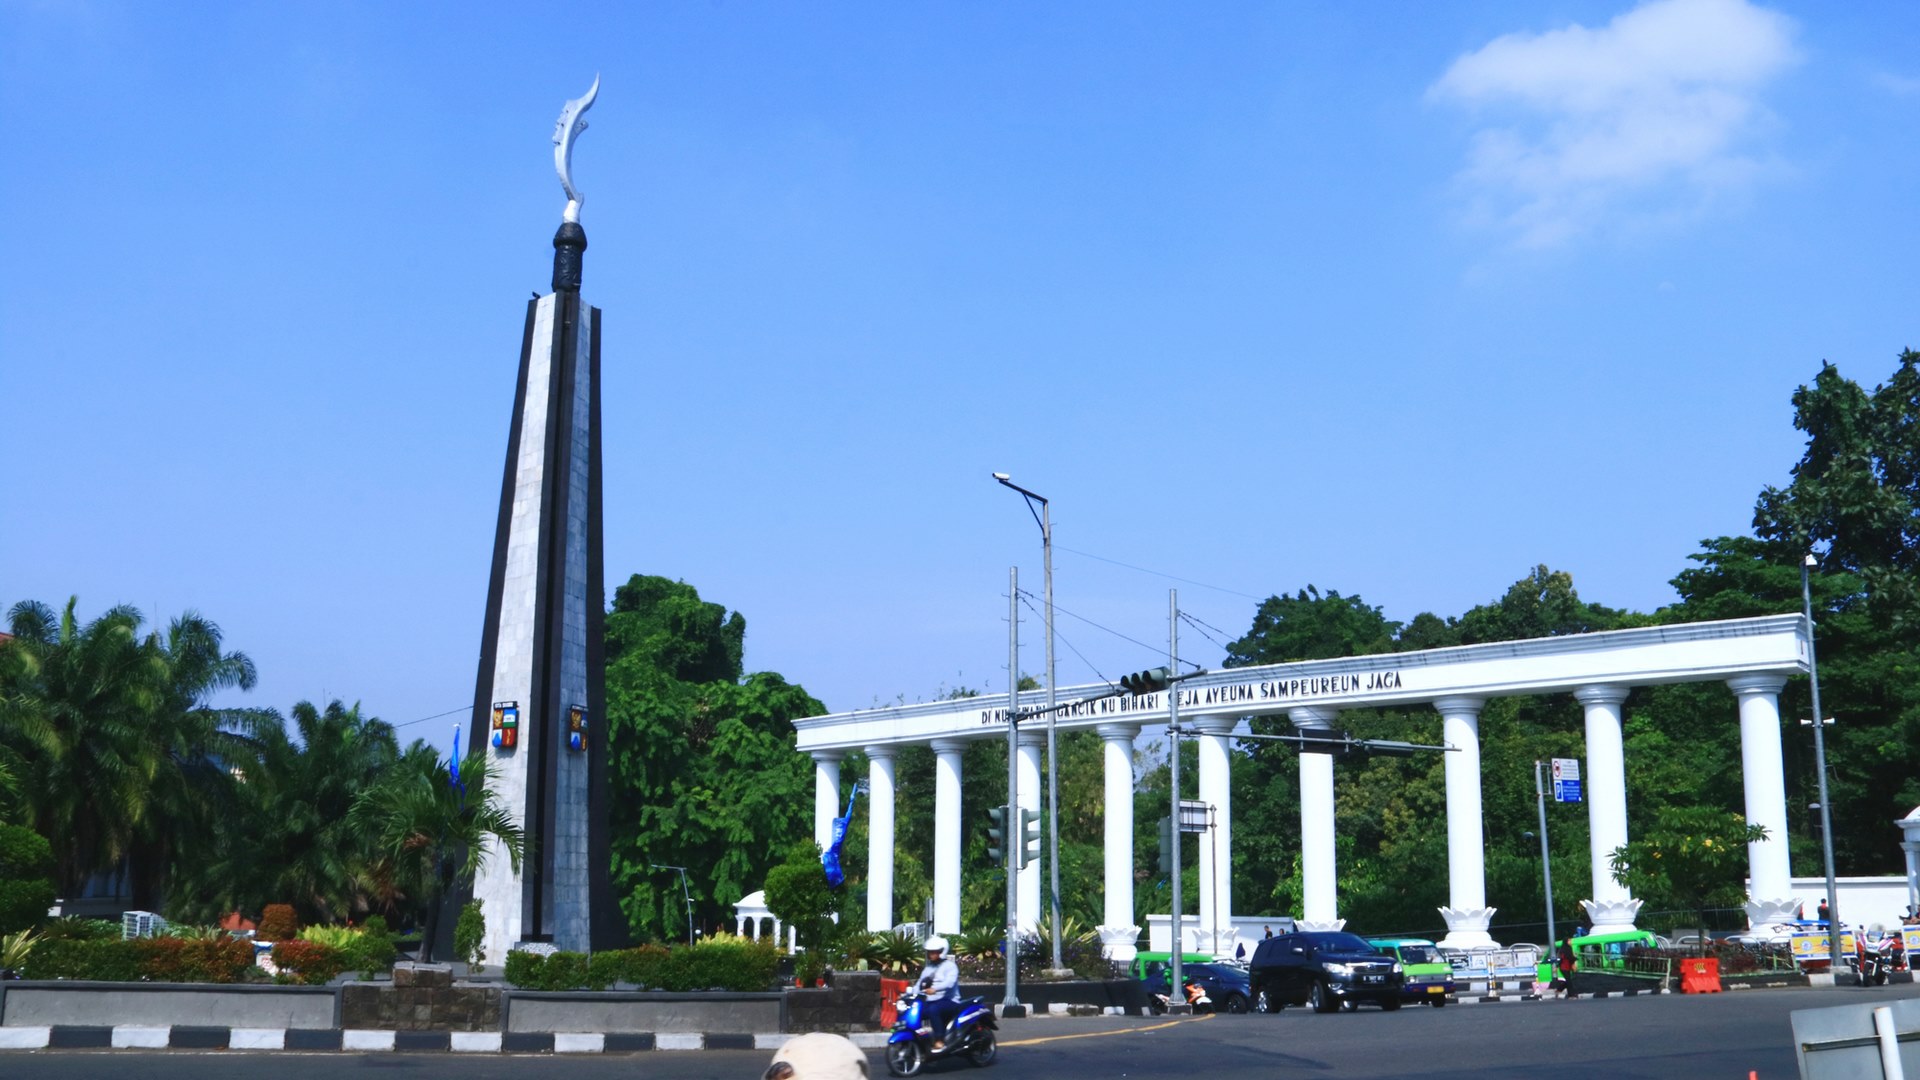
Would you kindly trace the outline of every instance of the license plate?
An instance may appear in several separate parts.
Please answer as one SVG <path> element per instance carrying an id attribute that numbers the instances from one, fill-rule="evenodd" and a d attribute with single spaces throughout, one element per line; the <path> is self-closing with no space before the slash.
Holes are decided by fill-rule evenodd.
<path id="1" fill-rule="evenodd" d="M 1427 988 L 1427 993 L 1439 994 L 1444 993 L 1444 986 L 1435 985 Z"/>
<path id="2" fill-rule="evenodd" d="M 1372 983 L 1377 983 L 1384 980 L 1384 976 L 1378 975 L 1364 975 L 1361 977 L 1363 982 Z"/>

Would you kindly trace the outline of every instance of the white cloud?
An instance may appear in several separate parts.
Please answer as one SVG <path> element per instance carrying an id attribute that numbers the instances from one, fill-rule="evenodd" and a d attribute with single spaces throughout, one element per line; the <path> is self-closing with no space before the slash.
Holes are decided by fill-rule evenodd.
<path id="1" fill-rule="evenodd" d="M 1748 145 L 1769 118 L 1758 97 L 1765 85 L 1796 62 L 1792 23 L 1786 17 L 1741 0 L 1654 0 L 1594 30 L 1577 24 L 1549 32 L 1507 34 L 1456 60 L 1428 92 L 1432 99 L 1466 106 L 1489 120 L 1474 136 L 1461 180 L 1479 215 L 1500 222 L 1522 246 L 1550 246 L 1605 224 L 1662 220 L 1747 183 L 1761 168 Z"/>

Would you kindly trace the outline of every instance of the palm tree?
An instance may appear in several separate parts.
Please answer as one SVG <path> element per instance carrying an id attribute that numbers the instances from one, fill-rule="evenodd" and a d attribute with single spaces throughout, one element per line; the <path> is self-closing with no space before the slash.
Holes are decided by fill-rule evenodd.
<path id="1" fill-rule="evenodd" d="M 230 910 L 259 911 L 266 903 L 291 903 L 305 922 L 335 922 L 387 906 L 395 897 L 377 883 L 380 856 L 367 836 L 347 821 L 357 799 L 393 768 L 400 756 L 391 726 L 334 700 L 322 710 L 303 700 L 292 709 L 292 729 L 277 710 L 254 710 L 226 715 L 232 738 L 243 745 L 223 760 L 236 779 L 234 804 L 208 858 L 188 863 L 170 910 L 189 918 L 208 919 Z"/>
<path id="2" fill-rule="evenodd" d="M 129 606 L 117 606 L 82 627 L 75 618 L 76 597 L 59 616 L 40 602 L 22 601 L 8 611 L 11 640 L 0 646 L 0 692 L 10 703 L 3 716 L 8 742 L 21 748 L 20 785 L 24 821 L 54 843 L 58 884 L 65 895 L 74 895 L 95 872 L 113 867 L 126 855 L 150 811 L 155 777 L 163 765 L 147 740 L 147 724 L 166 692 L 169 671 L 165 655 L 137 637 L 141 614 Z"/>
<path id="3" fill-rule="evenodd" d="M 516 872 L 520 870 L 524 841 L 522 829 L 487 784 L 489 756 L 483 748 L 470 753 L 459 763 L 459 785 L 452 782 L 449 764 L 417 740 L 381 783 L 359 796 L 350 815 L 351 824 L 371 837 L 377 849 L 390 859 L 396 879 L 414 886 L 407 891 L 424 905 L 421 959 L 430 961 L 444 898 L 456 883 L 470 883 L 496 850 L 505 854 Z"/>
<path id="4" fill-rule="evenodd" d="M 251 689 L 257 680 L 254 665 L 242 652 L 221 652 L 222 634 L 215 624 L 190 610 L 171 622 L 164 640 L 156 633 L 147 641 L 166 661 L 168 680 L 146 729 L 147 753 L 161 762 L 152 779 L 151 811 L 139 826 L 128 864 L 135 905 L 156 910 L 172 873 L 214 858 L 220 836 L 239 812 L 230 763 L 244 755 L 247 740 L 233 728 L 243 725 L 245 713 L 213 708 L 209 699 L 223 689 Z"/>

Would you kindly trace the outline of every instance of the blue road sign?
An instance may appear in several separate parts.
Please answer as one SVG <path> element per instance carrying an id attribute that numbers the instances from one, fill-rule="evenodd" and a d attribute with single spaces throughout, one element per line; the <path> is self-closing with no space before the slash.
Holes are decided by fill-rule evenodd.
<path id="1" fill-rule="evenodd" d="M 1581 781 L 1577 779 L 1555 779 L 1554 784 L 1554 797 L 1557 802 L 1581 802 Z"/>

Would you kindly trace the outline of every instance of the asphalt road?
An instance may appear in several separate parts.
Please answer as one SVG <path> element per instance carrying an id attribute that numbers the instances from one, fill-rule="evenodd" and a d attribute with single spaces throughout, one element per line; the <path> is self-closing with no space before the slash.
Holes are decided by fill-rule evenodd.
<path id="1" fill-rule="evenodd" d="M 1225 1016 L 1170 1020 L 1162 1018 L 1034 1019 L 1003 1022 L 1001 1059 L 980 1080 L 1197 1076 L 1220 1080 L 1264 1080 L 1287 1075 L 1365 1078 L 1470 1076 L 1480 1080 L 1557 1080 L 1665 1078 L 1742 1080 L 1753 1070 L 1764 1080 L 1797 1077 L 1788 1016 L 1794 1010 L 1920 997 L 1920 985 L 1871 989 L 1769 990 L 1707 995 L 1461 1006 L 1316 1015 L 1292 1008 L 1277 1016 Z M 728 1051 L 570 1057 L 419 1054 L 315 1055 L 120 1051 L 0 1054 L 0 1075 L 12 1080 L 74 1080 L 103 1077 L 173 1080 L 270 1077 L 277 1079 L 456 1077 L 462 1080 L 593 1080 L 640 1077 L 662 1080 L 756 1080 L 772 1056 L 766 1052 Z M 976 1070 L 959 1063 L 935 1068 L 926 1076 L 967 1076 Z M 870 1056 L 874 1078 L 887 1075 L 878 1051 Z"/>

